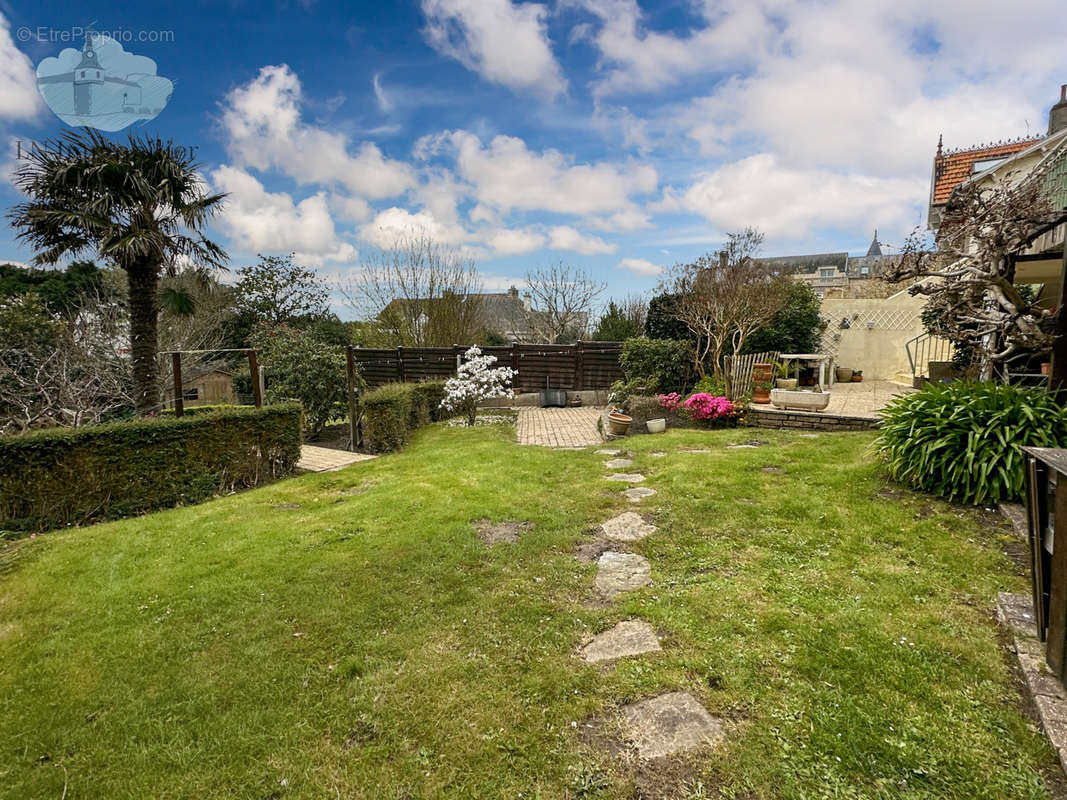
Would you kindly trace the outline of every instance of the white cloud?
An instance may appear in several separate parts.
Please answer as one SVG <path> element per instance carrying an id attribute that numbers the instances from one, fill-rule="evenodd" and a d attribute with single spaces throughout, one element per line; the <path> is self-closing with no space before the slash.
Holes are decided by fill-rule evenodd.
<path id="1" fill-rule="evenodd" d="M 923 197 L 927 187 L 923 180 L 906 178 L 875 178 L 865 175 L 844 175 L 818 169 L 793 168 L 780 164 L 773 154 L 759 154 L 723 166 L 701 177 L 676 199 L 679 207 L 699 214 L 723 230 L 738 230 L 746 226 L 755 226 L 771 237 L 804 237 L 820 226 L 863 231 L 877 226 L 887 229 L 901 230 L 913 225 L 912 210 L 915 199 Z"/>
<path id="2" fill-rule="evenodd" d="M 544 247 L 546 239 L 543 235 L 534 231 L 509 229 L 501 229 L 488 234 L 484 238 L 486 244 L 493 249 L 496 254 L 505 256 L 510 255 L 519 255 L 531 252 Z"/>
<path id="3" fill-rule="evenodd" d="M 322 192 L 295 203 L 289 194 L 268 192 L 256 178 L 237 168 L 224 165 L 210 173 L 211 184 L 217 190 L 229 193 L 218 221 L 239 251 L 269 253 L 296 252 L 300 261 L 309 266 L 318 266 L 328 261 L 352 262 L 357 256 L 356 248 L 338 236 L 328 209 L 326 197 Z"/>
<path id="4" fill-rule="evenodd" d="M 0 85 L 4 86 L 0 94 L 0 119 L 32 119 L 37 117 L 45 107 L 37 87 L 35 70 L 29 58 L 18 49 L 11 35 L 9 22 L 4 15 L 0 13 Z"/>
<path id="5" fill-rule="evenodd" d="M 475 196 L 480 203 L 504 212 L 513 210 L 550 212 L 581 215 L 631 210 L 631 196 L 654 192 L 658 182 L 656 170 L 647 164 L 616 165 L 604 162 L 593 164 L 572 164 L 570 158 L 552 148 L 539 154 L 529 151 L 521 138 L 498 135 L 486 147 L 476 134 L 461 130 L 452 132 L 443 139 L 455 149 L 456 170 L 461 177 L 473 185 Z"/>
<path id="6" fill-rule="evenodd" d="M 602 254 L 609 254 L 616 251 L 616 245 L 608 243 L 597 237 L 584 235 L 572 227 L 566 226 L 555 226 L 549 232 L 549 248 L 556 250 L 565 250 L 577 252 L 585 255 Z"/>
<path id="7" fill-rule="evenodd" d="M 424 32 L 428 41 L 438 52 L 455 59 L 490 82 L 497 83 L 516 91 L 533 91 L 551 98 L 565 91 L 566 82 L 552 52 L 545 25 L 546 7 L 537 3 L 514 3 L 509 0 L 422 0 L 422 9 L 428 20 Z"/>
<path id="8" fill-rule="evenodd" d="M 301 118 L 302 89 L 298 76 L 285 64 L 262 67 L 254 80 L 228 93 L 221 120 L 228 154 L 241 166 L 262 170 L 274 169 L 292 178 L 300 185 L 340 186 L 359 196 L 374 199 L 393 197 L 404 193 L 415 185 L 415 172 L 406 163 L 386 158 L 373 142 L 363 142 L 352 156 L 347 137 L 306 123 Z"/>
<path id="9" fill-rule="evenodd" d="M 460 226 L 446 224 L 435 218 L 431 212 L 423 210 L 413 213 L 405 209 L 393 206 L 377 214 L 373 220 L 362 227 L 360 231 L 361 238 L 382 249 L 392 249 L 398 241 L 411 236 L 428 236 L 440 244 L 453 245 L 464 243 L 470 239 L 470 235 Z"/>
<path id="10" fill-rule="evenodd" d="M 601 65 L 607 74 L 596 86 L 597 93 L 602 95 L 655 90 L 671 85 L 685 77 L 728 67 L 737 67 L 757 61 L 767 49 L 768 27 L 761 4 L 752 0 L 733 0 L 705 5 L 704 14 L 707 25 L 686 35 L 652 31 L 643 27 L 643 14 L 636 0 L 578 0 L 578 4 L 596 16 L 601 24 L 599 30 L 591 36 L 599 52 Z"/>
<path id="11" fill-rule="evenodd" d="M 652 276 L 658 276 L 662 271 L 663 267 L 645 259 L 635 258 L 624 258 L 617 264 L 616 268 L 630 271 L 639 275 Z"/>

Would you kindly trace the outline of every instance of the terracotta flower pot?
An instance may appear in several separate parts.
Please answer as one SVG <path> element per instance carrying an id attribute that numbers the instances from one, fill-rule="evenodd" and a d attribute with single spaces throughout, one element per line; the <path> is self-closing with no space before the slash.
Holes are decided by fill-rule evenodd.
<path id="1" fill-rule="evenodd" d="M 1042 375 L 1047 375 L 1051 374 L 1051 362 L 1042 362 L 1040 366 L 1040 370 Z"/>
<path id="2" fill-rule="evenodd" d="M 622 436 L 627 434 L 633 418 L 628 415 L 617 412 L 611 412 L 608 417 L 609 431 L 612 435 Z"/>
<path id="3" fill-rule="evenodd" d="M 769 389 L 757 387 L 753 389 L 752 401 L 753 403 L 762 404 L 770 404 L 770 398 Z"/>

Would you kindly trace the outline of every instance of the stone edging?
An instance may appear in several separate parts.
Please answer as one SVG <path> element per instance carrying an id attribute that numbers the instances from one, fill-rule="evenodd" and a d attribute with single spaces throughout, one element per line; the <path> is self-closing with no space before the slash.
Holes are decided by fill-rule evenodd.
<path id="1" fill-rule="evenodd" d="M 828 414 L 817 412 L 801 412 L 770 409 L 755 409 L 750 406 L 745 410 L 743 424 L 752 427 L 837 431 L 846 431 L 869 430 L 879 428 L 881 420 L 874 418 Z"/>

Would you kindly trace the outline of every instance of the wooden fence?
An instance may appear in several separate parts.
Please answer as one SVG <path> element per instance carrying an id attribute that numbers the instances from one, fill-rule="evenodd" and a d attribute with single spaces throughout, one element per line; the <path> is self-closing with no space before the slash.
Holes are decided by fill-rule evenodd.
<path id="1" fill-rule="evenodd" d="M 623 376 L 619 362 L 621 342 L 580 342 L 572 345 L 520 344 L 481 347 L 482 353 L 498 357 L 497 366 L 509 366 L 518 373 L 511 384 L 521 392 L 535 392 L 546 388 L 574 390 L 605 389 Z M 469 346 L 448 347 L 400 347 L 393 349 L 351 348 L 352 356 L 368 386 L 373 387 L 396 381 L 442 380 L 455 375 L 459 359 Z"/>
<path id="2" fill-rule="evenodd" d="M 759 353 L 736 356 L 727 356 L 726 361 L 726 367 L 730 390 L 731 400 L 751 394 L 753 386 L 753 366 L 757 363 L 776 363 L 780 353 L 776 351 L 768 351 Z"/>

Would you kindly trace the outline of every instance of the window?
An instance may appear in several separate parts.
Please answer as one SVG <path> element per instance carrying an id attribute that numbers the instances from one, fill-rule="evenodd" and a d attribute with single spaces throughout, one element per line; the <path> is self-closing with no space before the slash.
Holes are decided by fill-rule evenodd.
<path id="1" fill-rule="evenodd" d="M 869 270 L 870 271 L 868 267 L 862 267 L 860 271 L 861 275 L 865 276 L 869 274 Z"/>
<path id="2" fill-rule="evenodd" d="M 973 174 L 977 174 L 993 167 L 999 164 L 1006 159 L 1003 157 L 980 160 L 973 161 L 972 170 Z"/>
<path id="3" fill-rule="evenodd" d="M 835 272 L 835 268 L 821 268 L 819 271 L 820 277 L 825 278 L 830 278 L 834 277 Z"/>
<path id="4" fill-rule="evenodd" d="M 194 401 L 199 400 L 199 388 L 184 388 L 183 391 L 183 401 Z"/>

